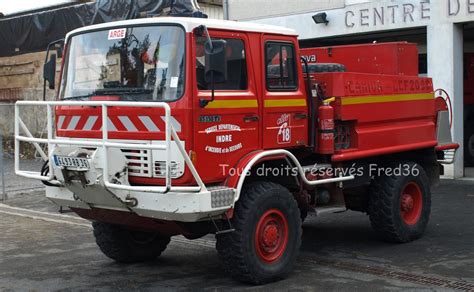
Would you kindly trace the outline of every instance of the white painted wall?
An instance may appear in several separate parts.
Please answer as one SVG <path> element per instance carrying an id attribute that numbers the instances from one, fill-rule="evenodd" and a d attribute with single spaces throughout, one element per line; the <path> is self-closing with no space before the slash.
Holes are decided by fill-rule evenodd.
<path id="1" fill-rule="evenodd" d="M 283 26 L 292 28 L 298 31 L 301 39 L 308 39 L 359 33 L 366 33 L 375 31 L 399 29 L 426 26 L 430 22 L 432 9 L 429 3 L 410 0 L 400 0 L 395 2 L 391 1 L 379 1 L 347 6 L 340 9 L 325 10 L 328 16 L 329 24 L 327 25 L 314 23 L 312 17 L 315 13 L 314 11 L 291 15 L 271 16 L 264 19 L 254 20 L 257 22 Z"/>
<path id="2" fill-rule="evenodd" d="M 345 1 L 343 0 L 229 0 L 229 18 L 233 20 L 239 20 L 244 21 L 266 18 L 270 16 L 279 16 L 314 11 L 344 7 Z"/>
<path id="3" fill-rule="evenodd" d="M 199 5 L 201 9 L 204 13 L 208 15 L 209 18 L 216 19 L 223 19 L 223 10 L 222 6 L 212 5 L 207 4 L 199 3 Z"/>
<path id="4" fill-rule="evenodd" d="M 345 3 L 347 5 L 352 5 L 357 4 L 370 2 L 370 0 L 346 0 Z"/>
<path id="5" fill-rule="evenodd" d="M 368 33 L 376 31 L 394 30 L 407 28 L 422 27 L 439 23 L 456 23 L 474 21 L 474 0 L 399 0 L 395 1 L 387 0 L 368 1 L 364 0 L 347 0 L 341 4 L 339 0 L 331 4 L 340 9 L 309 9 L 304 12 L 296 13 L 296 8 L 290 9 L 288 13 L 275 15 L 276 9 L 270 9 L 259 12 L 260 15 L 267 14 L 258 18 L 249 17 L 256 14 L 250 11 L 241 18 L 236 18 L 235 10 L 242 9 L 240 2 L 248 2 L 247 10 L 261 7 L 268 8 L 264 4 L 267 0 L 255 1 L 255 4 L 250 4 L 251 0 L 231 0 L 229 9 L 233 20 L 250 20 L 256 22 L 283 26 L 295 29 L 300 33 L 300 39 L 307 39 L 363 33 Z M 324 11 L 328 14 L 329 25 L 315 24 L 312 18 L 316 11 Z M 276 3 L 281 1 L 289 3 L 299 3 L 304 0 L 290 1 L 276 0 L 271 3 Z M 345 4 L 353 2 L 365 1 L 365 3 L 350 5 Z"/>

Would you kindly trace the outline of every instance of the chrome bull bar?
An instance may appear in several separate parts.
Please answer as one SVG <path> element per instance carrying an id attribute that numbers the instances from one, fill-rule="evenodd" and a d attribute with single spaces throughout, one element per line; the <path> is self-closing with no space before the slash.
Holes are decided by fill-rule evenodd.
<path id="1" fill-rule="evenodd" d="M 59 185 L 62 183 L 54 179 L 52 170 L 47 177 L 39 172 L 28 171 L 20 169 L 20 142 L 32 143 L 35 148 L 40 154 L 45 161 L 49 160 L 49 169 L 53 170 L 51 157 L 54 147 L 61 145 L 92 147 L 102 148 L 105 155 L 102 156 L 104 186 L 108 188 L 120 190 L 156 193 L 179 192 L 207 192 L 207 189 L 194 166 L 170 120 L 171 116 L 171 110 L 169 104 L 162 102 L 134 102 L 112 101 L 18 101 L 15 105 L 15 173 L 20 176 L 32 179 L 47 181 L 53 184 Z M 156 145 L 133 143 L 135 144 L 113 142 L 108 138 L 109 134 L 108 123 L 108 106 L 133 107 L 162 108 L 165 112 L 164 121 L 166 126 L 165 135 L 165 145 Z M 162 150 L 166 151 L 166 158 L 165 165 L 166 169 L 165 186 L 140 186 L 120 185 L 109 181 L 108 174 L 108 165 L 109 160 L 107 152 L 108 148 L 130 149 L 141 150 Z M 84 141 L 63 139 L 55 137 L 53 112 L 55 106 L 90 106 L 101 107 L 102 117 L 102 138 L 97 141 Z M 33 136 L 21 118 L 19 109 L 23 106 L 45 106 L 47 111 L 47 138 L 38 138 Z M 172 186 L 171 171 L 171 143 L 175 143 L 186 164 L 191 172 L 196 182 L 197 186 Z M 48 147 L 47 155 L 43 150 L 39 144 L 46 144 Z M 23 131 L 24 135 L 19 134 Z"/>

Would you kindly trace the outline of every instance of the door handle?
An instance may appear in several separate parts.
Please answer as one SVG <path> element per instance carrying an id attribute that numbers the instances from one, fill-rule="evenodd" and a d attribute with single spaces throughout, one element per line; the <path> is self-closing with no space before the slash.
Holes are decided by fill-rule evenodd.
<path id="1" fill-rule="evenodd" d="M 303 113 L 297 113 L 294 115 L 294 119 L 299 120 L 307 119 L 308 117 L 308 115 Z"/>
<path id="2" fill-rule="evenodd" d="M 243 119 L 244 122 L 255 122 L 259 120 L 259 117 L 257 116 L 245 116 Z"/>

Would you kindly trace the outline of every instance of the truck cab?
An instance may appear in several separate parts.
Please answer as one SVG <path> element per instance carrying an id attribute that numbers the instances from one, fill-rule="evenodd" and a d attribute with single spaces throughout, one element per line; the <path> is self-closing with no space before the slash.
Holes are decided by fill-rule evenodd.
<path id="1" fill-rule="evenodd" d="M 175 20 L 172 25 L 165 19 L 151 19 L 138 24 L 134 21 L 132 27 L 125 22 L 104 25 L 75 31 L 67 36 L 66 54 L 59 92 L 59 99 L 72 101 L 99 100 L 154 102 L 166 102 L 172 109 L 172 123 L 188 152 L 192 151 L 196 167 L 206 183 L 217 183 L 224 180 L 230 167 L 234 166 L 240 158 L 258 149 L 300 147 L 308 144 L 307 130 L 299 130 L 307 127 L 307 107 L 304 82 L 297 55 L 298 43 L 294 32 L 287 29 L 234 23 L 223 25 L 207 19 L 206 24 L 211 39 L 225 42 L 225 50 L 222 54 L 224 80 L 216 80 L 212 83 L 204 68 L 211 57 L 206 56 L 204 47 L 207 39 L 198 28 L 204 23 L 201 19 L 189 19 Z M 124 108 L 111 110 L 109 114 L 109 138 L 157 143 L 164 140 L 164 124 L 161 112 L 142 109 L 131 110 Z M 101 128 L 100 109 L 85 110 L 67 106 L 56 109 L 58 134 L 62 137 L 79 138 L 101 138 Z M 130 169 L 130 183 L 158 185 L 163 179 L 164 157 L 157 151 L 142 151 L 140 155 L 127 152 L 128 158 L 133 165 Z M 188 184 L 193 178 L 185 168 L 184 158 L 172 154 L 172 173 L 177 184 Z M 210 164 L 206 161 L 224 161 L 227 165 Z M 285 129 L 278 128 L 283 124 L 288 125 Z"/>

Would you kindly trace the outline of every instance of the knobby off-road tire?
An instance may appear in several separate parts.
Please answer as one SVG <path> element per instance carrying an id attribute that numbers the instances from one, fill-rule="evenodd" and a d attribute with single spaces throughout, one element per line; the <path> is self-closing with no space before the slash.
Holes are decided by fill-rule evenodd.
<path id="1" fill-rule="evenodd" d="M 221 261 L 228 274 L 239 281 L 255 284 L 261 284 L 278 280 L 284 278 L 292 269 L 300 248 L 302 231 L 300 213 L 296 200 L 286 188 L 278 184 L 267 182 L 254 182 L 245 186 L 238 201 L 235 206 L 235 212 L 232 221 L 234 232 L 217 235 L 216 247 Z"/>
<path id="2" fill-rule="evenodd" d="M 410 168 L 409 175 L 392 176 L 383 175 L 375 178 L 371 184 L 369 203 L 369 216 L 372 227 L 381 238 L 386 241 L 398 243 L 403 243 L 412 241 L 421 237 L 425 230 L 430 217 L 431 203 L 431 197 L 429 181 L 425 172 L 421 166 L 412 162 L 405 162 L 391 165 L 391 167 L 396 168 L 401 164 L 403 168 Z"/>
<path id="3" fill-rule="evenodd" d="M 137 231 L 132 231 L 122 226 L 99 222 L 93 222 L 93 231 L 97 244 L 103 253 L 108 257 L 118 262 L 128 263 L 137 262 L 155 259 L 157 257 L 165 250 L 170 241 L 170 237 L 164 237 L 157 235 L 159 234 Z"/>
<path id="4" fill-rule="evenodd" d="M 465 125 L 464 138 L 464 152 L 465 162 L 466 166 L 474 166 L 474 122 L 470 122 Z"/>

